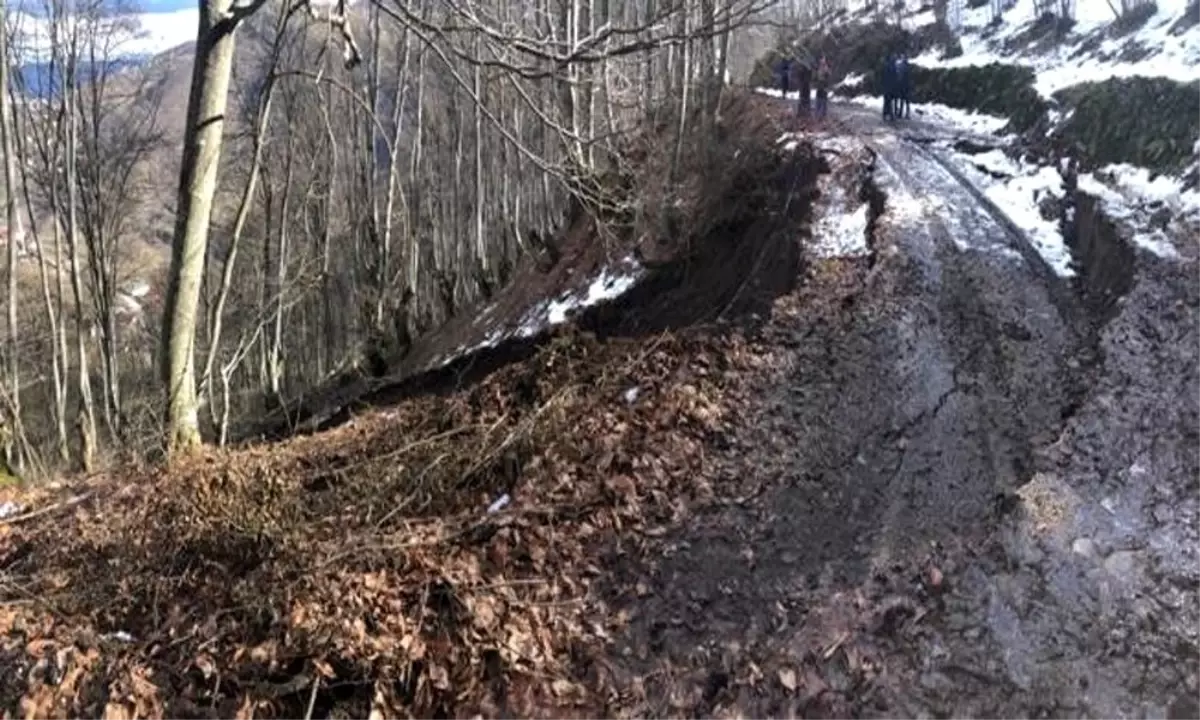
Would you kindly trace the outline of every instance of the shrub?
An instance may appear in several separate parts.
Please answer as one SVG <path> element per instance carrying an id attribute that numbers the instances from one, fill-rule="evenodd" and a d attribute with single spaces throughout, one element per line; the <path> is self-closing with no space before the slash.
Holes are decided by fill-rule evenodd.
<path id="1" fill-rule="evenodd" d="M 1087 165 L 1130 163 L 1163 172 L 1179 172 L 1188 164 L 1200 133 L 1196 120 L 1196 99 L 1200 90 L 1200 82 L 1181 83 L 1165 78 L 1129 77 L 1082 84 L 1059 91 L 1054 97 L 1066 112 L 1064 121 L 1052 132 L 1055 138 L 1079 149 Z"/>

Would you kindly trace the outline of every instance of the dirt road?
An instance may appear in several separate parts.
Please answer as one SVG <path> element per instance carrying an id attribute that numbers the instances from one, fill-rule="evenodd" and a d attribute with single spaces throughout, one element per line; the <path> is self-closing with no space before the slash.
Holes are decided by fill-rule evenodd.
<path id="1" fill-rule="evenodd" d="M 616 662 L 639 677 L 647 699 L 640 711 L 652 715 L 1004 716 L 1189 717 L 1197 715 L 1197 460 L 1196 289 L 1188 268 L 1139 258 L 1136 267 L 1117 268 L 1130 292 L 1103 315 L 1082 301 L 1079 289 L 1052 275 L 1021 237 L 922 147 L 859 112 L 842 116 L 863 145 L 885 208 L 870 226 L 869 258 L 818 262 L 800 294 L 781 303 L 759 342 L 771 350 L 772 377 L 759 388 L 756 411 L 744 417 L 721 452 L 724 482 L 740 488 L 735 497 L 699 514 L 685 531 L 664 541 L 662 560 L 644 577 L 645 597 L 627 601 L 633 622 Z"/>

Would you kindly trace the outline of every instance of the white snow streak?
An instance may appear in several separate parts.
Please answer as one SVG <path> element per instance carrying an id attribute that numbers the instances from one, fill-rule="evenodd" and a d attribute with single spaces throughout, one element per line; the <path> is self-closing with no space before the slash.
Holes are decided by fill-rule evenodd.
<path id="1" fill-rule="evenodd" d="M 527 310 L 516 325 L 495 327 L 488 331 L 484 338 L 475 344 L 461 346 L 444 357 L 439 357 L 430 363 L 429 369 L 446 366 L 460 358 L 486 348 L 494 347 L 505 341 L 515 337 L 526 338 L 534 337 L 554 326 L 567 322 L 575 311 L 618 298 L 634 286 L 644 274 L 644 269 L 633 257 L 627 257 L 615 267 L 605 268 L 584 288 L 564 292 L 555 298 L 538 303 Z M 494 305 L 483 310 L 477 323 L 495 311 Z"/>

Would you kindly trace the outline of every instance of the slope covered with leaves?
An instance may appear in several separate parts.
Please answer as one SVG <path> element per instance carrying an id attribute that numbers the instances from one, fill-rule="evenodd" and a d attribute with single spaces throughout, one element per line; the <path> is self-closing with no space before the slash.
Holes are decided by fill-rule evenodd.
<path id="1" fill-rule="evenodd" d="M 713 495 L 705 448 L 721 441 L 723 421 L 737 414 L 746 383 L 763 362 L 746 341 L 757 321 L 748 313 L 792 286 L 800 268 L 799 241 L 809 204 L 786 199 L 811 197 L 817 161 L 804 152 L 783 157 L 773 147 L 779 132 L 763 102 L 751 101 L 726 119 L 725 141 L 746 166 L 731 168 L 700 202 L 723 210 L 708 227 L 691 226 L 636 290 L 612 306 L 595 308 L 577 321 L 594 333 L 567 328 L 463 387 L 431 376 L 425 392 L 411 384 L 396 404 L 324 432 L 275 444 L 205 454 L 169 468 L 130 469 L 20 499 L 34 510 L 0 524 L 0 665 L 0 700 L 10 713 L 28 716 L 184 717 L 513 715 L 554 717 L 611 714 L 625 701 L 601 657 L 629 616 L 608 606 L 614 578 L 635 577 L 654 540 Z M 736 212 L 743 202 L 765 203 L 765 214 Z M 761 193 L 749 193 L 744 179 L 755 178 Z"/>

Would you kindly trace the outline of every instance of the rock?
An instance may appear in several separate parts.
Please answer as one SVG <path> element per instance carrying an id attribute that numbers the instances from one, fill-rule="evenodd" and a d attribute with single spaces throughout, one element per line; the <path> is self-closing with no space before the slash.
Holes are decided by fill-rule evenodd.
<path id="1" fill-rule="evenodd" d="M 1039 213 L 1044 220 L 1051 221 L 1057 221 L 1060 217 L 1063 211 L 1063 204 L 1060 198 L 1050 194 L 1047 194 L 1038 200 L 1037 204 Z"/>
<path id="2" fill-rule="evenodd" d="M 1105 569 L 1111 574 L 1115 576 L 1127 576 L 1134 570 L 1136 561 L 1136 554 L 1132 551 L 1116 551 L 1111 554 L 1105 559 L 1104 564 Z"/>
<path id="3" fill-rule="evenodd" d="M 1095 544 L 1090 538 L 1082 537 L 1075 540 L 1072 546 L 1072 551 L 1081 556 L 1091 559 L 1096 556 L 1096 549 Z"/>
<path id="4" fill-rule="evenodd" d="M 794 692 L 797 687 L 797 677 L 795 671 L 790 668 L 783 668 L 778 671 L 778 678 L 781 685 L 790 692 Z"/>

